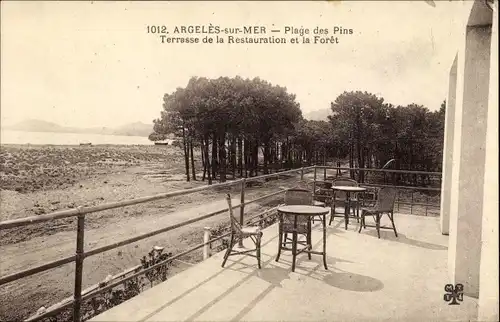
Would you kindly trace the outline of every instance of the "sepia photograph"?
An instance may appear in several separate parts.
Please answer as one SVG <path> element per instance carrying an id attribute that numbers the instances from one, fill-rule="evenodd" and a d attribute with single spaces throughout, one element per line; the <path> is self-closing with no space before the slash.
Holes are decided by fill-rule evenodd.
<path id="1" fill-rule="evenodd" d="M 498 0 L 158 1 L 19 1 L 0 1 L 0 321 L 84 322 L 95 321 L 499 321 L 498 56 Z"/>

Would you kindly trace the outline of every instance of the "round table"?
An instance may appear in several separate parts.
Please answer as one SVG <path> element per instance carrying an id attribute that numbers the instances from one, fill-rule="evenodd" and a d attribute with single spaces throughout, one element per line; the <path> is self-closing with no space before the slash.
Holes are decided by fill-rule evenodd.
<path id="1" fill-rule="evenodd" d="M 307 205 L 286 205 L 278 208 L 277 211 L 280 216 L 280 220 L 282 223 L 282 215 L 285 214 L 290 215 L 294 215 L 294 222 L 292 236 L 292 273 L 295 269 L 295 260 L 298 253 L 305 252 L 309 254 L 323 255 L 323 261 L 325 269 L 328 269 L 326 261 L 326 216 L 329 212 L 329 209 L 322 207 Z M 321 216 L 323 225 L 323 252 L 313 251 L 312 248 L 311 238 L 308 238 L 308 243 L 306 247 L 297 252 L 297 216 L 308 216 L 309 219 L 315 216 Z M 282 247 L 280 243 L 278 255 L 276 261 L 278 261 Z"/>
<path id="2" fill-rule="evenodd" d="M 345 208 L 344 216 L 345 220 L 345 229 L 347 230 L 348 225 L 349 221 L 349 214 L 351 199 L 350 194 L 353 193 L 363 192 L 367 190 L 367 189 L 363 187 L 351 186 L 336 186 L 334 185 L 330 188 L 336 191 L 341 191 L 346 193 L 347 205 L 343 208 Z"/>

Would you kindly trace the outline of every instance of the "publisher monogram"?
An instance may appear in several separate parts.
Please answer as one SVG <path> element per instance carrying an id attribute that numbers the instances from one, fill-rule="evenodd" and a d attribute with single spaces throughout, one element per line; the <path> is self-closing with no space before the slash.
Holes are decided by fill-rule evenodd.
<path id="1" fill-rule="evenodd" d="M 444 295 L 444 301 L 449 302 L 449 305 L 459 305 L 463 300 L 463 292 L 464 288 L 463 284 L 457 284 L 454 286 L 451 284 L 447 284 L 446 286 L 445 284 L 445 289 L 446 293 Z"/>

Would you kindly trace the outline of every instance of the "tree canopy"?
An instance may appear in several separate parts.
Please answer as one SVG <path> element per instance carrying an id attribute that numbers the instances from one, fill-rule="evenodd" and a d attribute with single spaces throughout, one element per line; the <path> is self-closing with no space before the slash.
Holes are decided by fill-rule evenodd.
<path id="1" fill-rule="evenodd" d="M 152 141 L 170 133 L 182 138 L 187 178 L 196 180 L 194 150 L 199 148 L 203 170 L 203 180 L 208 179 L 209 183 L 216 179 L 224 183 L 228 175 L 246 177 L 277 170 L 315 164 L 323 164 L 334 159 L 348 159 L 351 167 L 368 168 L 372 167 L 379 168 L 392 158 L 396 159 L 396 169 L 440 171 L 443 145 L 445 101 L 437 112 L 432 112 L 422 105 L 393 106 L 374 94 L 359 91 L 342 93 L 331 104 L 332 115 L 325 121 L 312 121 L 304 119 L 295 95 L 288 92 L 286 88 L 272 84 L 258 78 L 250 79 L 221 77 L 216 79 L 192 77 L 185 88 L 178 88 L 172 93 L 164 95 L 162 116 L 154 121 L 154 135 L 149 136 Z M 361 171 L 358 179 L 364 181 Z"/>

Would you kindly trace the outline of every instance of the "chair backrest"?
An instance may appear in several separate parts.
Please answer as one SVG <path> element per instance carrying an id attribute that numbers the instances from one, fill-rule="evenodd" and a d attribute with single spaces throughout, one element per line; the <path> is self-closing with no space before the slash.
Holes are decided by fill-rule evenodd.
<path id="1" fill-rule="evenodd" d="M 312 192 L 306 189 L 294 188 L 286 190 L 284 200 L 286 205 L 313 205 L 313 197 Z M 307 225 L 308 217 L 304 216 L 297 216 L 297 226 L 303 226 Z M 284 223 L 292 224 L 295 216 L 287 214 L 283 216 Z"/>
<path id="2" fill-rule="evenodd" d="M 377 194 L 378 196 L 377 200 L 374 207 L 376 210 L 386 212 L 392 212 L 394 207 L 396 197 L 397 193 L 397 189 L 390 187 L 383 187 L 379 189 Z"/>
<path id="3" fill-rule="evenodd" d="M 286 205 L 312 205 L 313 201 L 313 197 L 312 192 L 306 189 L 296 188 L 286 190 L 284 200 Z"/>
<path id="4" fill-rule="evenodd" d="M 299 180 L 296 186 L 293 188 L 291 189 L 298 189 L 307 190 L 312 189 L 311 183 L 308 182 L 304 180 Z"/>
<path id="5" fill-rule="evenodd" d="M 241 228 L 242 228 L 240 224 L 236 219 L 233 214 L 233 210 L 232 205 L 230 193 L 226 195 L 226 199 L 228 206 L 228 210 L 231 224 L 231 228 L 233 232 L 241 232 Z"/>
<path id="6" fill-rule="evenodd" d="M 358 182 L 355 180 L 347 178 L 340 178 L 333 180 L 332 185 L 333 186 L 359 186 Z"/>
<path id="7" fill-rule="evenodd" d="M 332 185 L 332 182 L 330 181 L 317 181 L 316 184 L 316 188 L 323 189 L 330 189 Z"/>
<path id="8" fill-rule="evenodd" d="M 359 186 L 358 182 L 352 179 L 346 178 L 337 178 L 339 179 L 335 179 L 332 183 L 332 186 L 352 186 L 356 187 Z M 335 194 L 336 199 L 346 199 L 346 193 L 342 191 L 336 191 Z"/>

